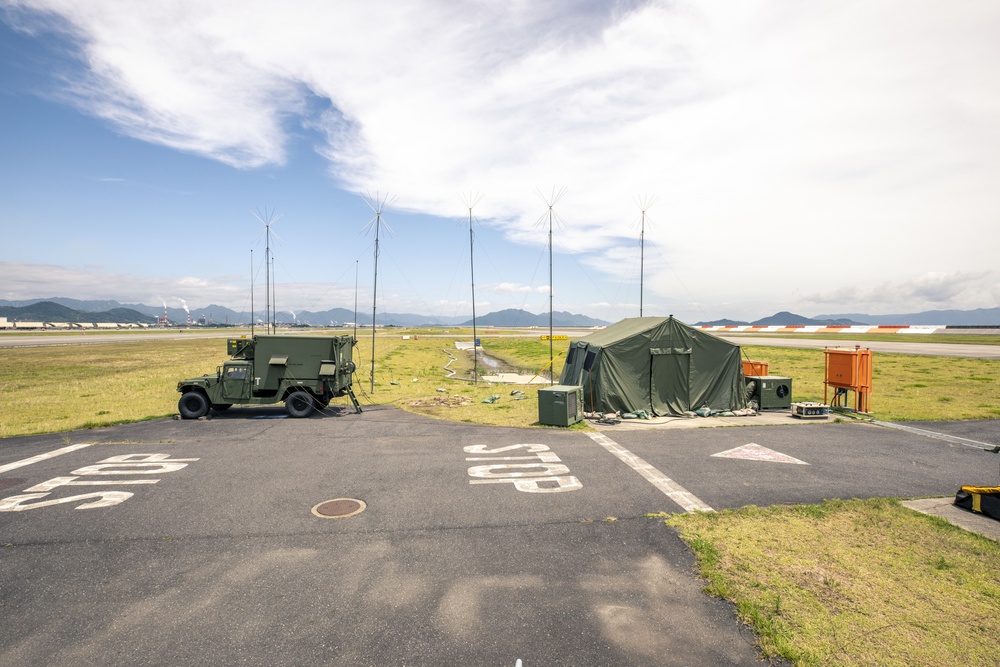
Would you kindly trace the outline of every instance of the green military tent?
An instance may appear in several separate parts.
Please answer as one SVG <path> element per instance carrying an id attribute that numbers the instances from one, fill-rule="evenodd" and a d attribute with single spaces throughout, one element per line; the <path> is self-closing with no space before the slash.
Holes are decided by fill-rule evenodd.
<path id="1" fill-rule="evenodd" d="M 571 342 L 560 380 L 562 385 L 583 385 L 585 410 L 593 412 L 633 412 L 643 409 L 656 416 L 677 415 L 704 407 L 722 411 L 746 407 L 743 373 L 739 346 L 685 324 L 671 316 L 630 318 Z"/>

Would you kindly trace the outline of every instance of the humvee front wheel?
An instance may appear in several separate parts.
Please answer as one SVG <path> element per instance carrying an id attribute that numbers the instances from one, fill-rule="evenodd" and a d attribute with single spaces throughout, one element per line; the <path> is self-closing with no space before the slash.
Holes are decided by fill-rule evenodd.
<path id="1" fill-rule="evenodd" d="M 183 419 L 197 419 L 207 414 L 210 406 L 207 397 L 199 391 L 188 391 L 181 396 L 178 405 L 179 411 Z"/>
<path id="2" fill-rule="evenodd" d="M 302 391 L 295 391 L 288 396 L 285 402 L 286 410 L 291 417 L 299 418 L 306 417 L 314 410 L 315 405 L 312 396 L 306 392 Z"/>

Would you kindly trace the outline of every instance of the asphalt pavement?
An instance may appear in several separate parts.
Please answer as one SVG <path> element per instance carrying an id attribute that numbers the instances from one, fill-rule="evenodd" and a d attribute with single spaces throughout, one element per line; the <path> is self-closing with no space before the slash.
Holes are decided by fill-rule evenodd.
<path id="1" fill-rule="evenodd" d="M 698 504 L 718 510 L 750 504 L 813 503 L 828 498 L 953 495 L 961 484 L 996 484 L 999 454 L 914 433 L 860 424 L 665 430 L 592 431 L 500 428 L 438 421 L 375 405 L 360 414 L 341 409 L 301 420 L 287 419 L 280 408 L 236 408 L 206 421 L 161 420 L 71 433 L 0 440 L 0 664 L 170 665 L 185 664 L 308 665 L 597 665 L 760 665 L 753 635 L 737 622 L 731 605 L 703 594 L 690 552 L 672 530 L 646 513 L 685 511 Z M 1000 445 L 998 421 L 963 425 L 965 437 Z M 335 505 L 362 510 L 344 518 L 323 518 L 324 501 L 356 498 Z"/>

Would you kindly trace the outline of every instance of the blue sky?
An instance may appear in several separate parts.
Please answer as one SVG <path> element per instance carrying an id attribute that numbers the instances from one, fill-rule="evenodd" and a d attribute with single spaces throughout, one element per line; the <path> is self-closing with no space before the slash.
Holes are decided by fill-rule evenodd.
<path id="1" fill-rule="evenodd" d="M 646 204 L 644 313 L 697 321 L 724 317 L 754 319 L 785 309 L 804 314 L 867 312 L 872 314 L 1000 306 L 1000 187 L 1000 41 L 1000 7 L 994 2 L 745 2 L 471 2 L 272 2 L 263 0 L 135 3 L 0 0 L 0 299 L 62 296 L 199 307 L 214 303 L 241 310 L 248 306 L 251 253 L 262 284 L 263 247 L 253 211 L 275 213 L 278 306 L 293 311 L 354 307 L 356 267 L 360 302 L 371 304 L 373 235 L 362 232 L 373 215 L 365 197 L 394 198 L 384 217 L 394 234 L 380 238 L 378 310 L 455 316 L 471 314 L 467 201 L 481 195 L 475 213 L 476 313 L 513 307 L 544 313 L 549 305 L 546 206 L 556 196 L 554 308 L 614 320 L 639 314 L 639 217 Z"/>

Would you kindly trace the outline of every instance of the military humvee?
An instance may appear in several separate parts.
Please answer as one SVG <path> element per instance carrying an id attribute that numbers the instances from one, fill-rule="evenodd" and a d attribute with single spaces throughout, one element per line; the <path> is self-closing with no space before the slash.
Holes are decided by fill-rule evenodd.
<path id="1" fill-rule="evenodd" d="M 223 411 L 235 404 L 260 405 L 284 402 L 288 414 L 293 417 L 306 417 L 319 407 L 326 407 L 333 397 L 349 395 L 357 413 L 362 411 L 352 389 L 352 379 L 355 366 L 352 360 L 352 350 L 356 340 L 351 336 L 295 336 L 259 335 L 251 337 L 232 338 L 227 340 L 227 348 L 230 358 L 212 374 L 177 382 L 177 391 L 182 393 L 178 406 L 182 419 L 196 419 L 207 414 L 210 409 Z"/>

